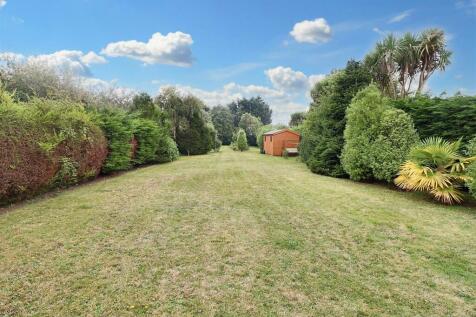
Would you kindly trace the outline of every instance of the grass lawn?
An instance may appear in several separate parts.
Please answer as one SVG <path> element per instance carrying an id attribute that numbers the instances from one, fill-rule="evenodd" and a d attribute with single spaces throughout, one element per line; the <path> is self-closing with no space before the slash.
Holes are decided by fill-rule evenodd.
<path id="1" fill-rule="evenodd" d="M 225 147 L 221 152 L 204 156 L 184 157 L 173 163 L 146 167 L 25 203 L 0 213 L 0 316 L 33 315 L 67 316 L 76 315 L 209 315 L 226 316 L 247 315 L 314 316 L 319 315 L 368 316 L 465 316 L 476 315 L 476 205 L 447 207 L 432 202 L 423 195 L 398 192 L 379 185 L 365 184 L 311 174 L 299 161 L 261 155 L 255 150 L 238 154 Z"/>

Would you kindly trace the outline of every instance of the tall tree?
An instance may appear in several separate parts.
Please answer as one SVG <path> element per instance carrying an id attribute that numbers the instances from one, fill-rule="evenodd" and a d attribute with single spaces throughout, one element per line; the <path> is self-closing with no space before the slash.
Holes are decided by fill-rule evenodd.
<path id="1" fill-rule="evenodd" d="M 443 30 L 437 29 L 429 29 L 422 32 L 419 38 L 420 43 L 419 47 L 420 63 L 420 74 L 418 88 L 418 92 L 421 92 L 429 78 L 435 70 L 444 70 L 450 63 L 451 51 L 446 49 L 446 39 Z"/>
<path id="2" fill-rule="evenodd" d="M 210 110 L 212 122 L 217 132 L 218 138 L 221 140 L 222 144 L 227 145 L 231 144 L 233 136 L 234 129 L 233 122 L 233 117 L 231 112 L 228 107 L 220 106 L 215 107 Z"/>
<path id="3" fill-rule="evenodd" d="M 243 129 L 245 131 L 247 139 L 247 143 L 252 146 L 256 146 L 257 144 L 257 135 L 262 124 L 259 118 L 256 117 L 248 113 L 244 113 L 241 118 L 239 124 L 239 128 Z"/>
<path id="4" fill-rule="evenodd" d="M 304 120 L 306 116 L 306 112 L 297 112 L 291 114 L 291 118 L 289 124 L 290 127 L 295 127 L 301 124 Z"/>
<path id="5" fill-rule="evenodd" d="M 322 85 L 326 89 L 313 89 L 313 91 L 321 90 L 322 94 L 313 94 L 313 103 L 305 121 L 302 133 L 302 140 L 300 146 L 300 151 L 303 159 L 311 170 L 316 173 L 338 177 L 342 177 L 346 175 L 340 161 L 341 152 L 344 144 L 344 139 L 343 134 L 346 122 L 345 114 L 346 110 L 355 94 L 370 83 L 371 79 L 368 69 L 359 62 L 352 60 L 347 63 L 345 70 L 335 72 L 315 85 Z"/>
<path id="6" fill-rule="evenodd" d="M 272 111 L 267 103 L 259 96 L 248 99 L 240 99 L 229 104 L 228 107 L 232 113 L 233 116 L 234 126 L 237 127 L 241 118 L 244 113 L 248 113 L 256 117 L 258 117 L 263 124 L 271 124 L 271 119 Z"/>

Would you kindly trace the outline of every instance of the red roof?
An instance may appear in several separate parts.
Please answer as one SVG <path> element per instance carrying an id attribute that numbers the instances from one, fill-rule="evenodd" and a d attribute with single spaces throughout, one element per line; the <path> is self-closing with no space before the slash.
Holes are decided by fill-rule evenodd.
<path id="1" fill-rule="evenodd" d="M 301 135 L 297 132 L 291 130 L 287 128 L 284 129 L 282 129 L 270 131 L 263 134 L 264 135 L 273 135 L 280 134 L 285 132 L 289 132 L 299 136 Z"/>

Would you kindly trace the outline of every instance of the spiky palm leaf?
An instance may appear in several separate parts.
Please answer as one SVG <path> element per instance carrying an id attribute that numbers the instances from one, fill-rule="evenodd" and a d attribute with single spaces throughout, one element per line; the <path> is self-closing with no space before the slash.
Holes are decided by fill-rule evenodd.
<path id="1" fill-rule="evenodd" d="M 472 162 L 476 160 L 476 157 L 464 157 L 459 154 L 459 149 L 461 145 L 461 140 L 454 142 L 448 142 L 440 138 L 428 138 L 411 150 L 408 161 L 403 164 L 397 177 L 394 181 L 397 186 L 405 190 L 416 191 L 423 191 L 428 192 L 437 200 L 447 204 L 458 203 L 462 202 L 462 193 L 458 188 L 460 184 L 468 181 L 472 178 L 464 174 L 466 167 Z"/>

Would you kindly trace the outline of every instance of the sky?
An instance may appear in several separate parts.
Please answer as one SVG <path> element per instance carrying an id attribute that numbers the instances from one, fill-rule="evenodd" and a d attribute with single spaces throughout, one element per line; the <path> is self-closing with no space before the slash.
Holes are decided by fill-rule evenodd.
<path id="1" fill-rule="evenodd" d="M 431 27 L 442 28 L 447 35 L 449 49 L 453 51 L 452 63 L 444 73 L 435 73 L 430 80 L 427 88 L 431 94 L 438 95 L 445 92 L 451 95 L 458 91 L 464 94 L 476 94 L 476 0 L 390 1 L 324 1 L 242 0 L 238 1 L 176 0 L 170 1 L 134 0 L 70 0 L 66 1 L 0 0 L 0 58 L 43 63 L 70 71 L 80 78 L 83 84 L 91 89 L 115 89 L 119 93 L 142 90 L 156 96 L 164 87 L 174 86 L 182 92 L 194 94 L 210 106 L 225 105 L 238 98 L 260 95 L 272 107 L 274 123 L 287 123 L 291 113 L 308 108 L 310 87 L 335 69 L 343 68 L 349 59 L 362 59 L 388 32 L 398 35 L 408 32 L 416 33 Z"/>

